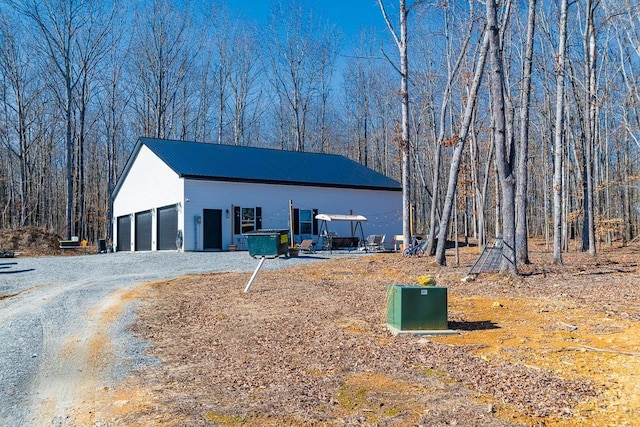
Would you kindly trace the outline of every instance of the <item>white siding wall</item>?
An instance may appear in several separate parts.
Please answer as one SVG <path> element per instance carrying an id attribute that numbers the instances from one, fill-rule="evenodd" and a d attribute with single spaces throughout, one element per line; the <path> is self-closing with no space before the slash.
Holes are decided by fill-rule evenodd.
<path id="1" fill-rule="evenodd" d="M 289 200 L 293 201 L 294 209 L 317 209 L 319 213 L 338 214 L 361 214 L 369 219 L 362 224 L 365 237 L 370 234 L 387 234 L 386 245 L 390 248 L 393 235 L 402 233 L 401 210 L 401 192 L 310 187 L 245 183 L 230 183 L 182 179 L 143 144 L 114 201 L 114 239 L 117 234 L 117 217 L 169 205 L 180 203 L 178 218 L 179 229 L 184 232 L 184 250 L 203 250 L 203 223 L 195 224 L 195 217 L 203 217 L 203 209 L 218 209 L 222 211 L 222 245 L 224 249 L 238 237 L 232 233 L 233 206 L 246 207 L 262 207 L 262 228 L 289 228 Z M 341 236 L 350 236 L 350 222 L 332 222 L 328 224 L 329 230 L 337 232 Z M 152 250 L 157 249 L 157 213 L 152 216 Z M 131 248 L 135 251 L 135 222 L 132 216 L 131 225 Z"/>
<path id="2" fill-rule="evenodd" d="M 232 183 L 186 180 L 184 188 L 184 224 L 185 250 L 195 250 L 194 241 L 198 242 L 198 250 L 202 249 L 202 224 L 196 225 L 193 218 L 203 215 L 203 209 L 222 209 L 222 240 L 224 250 L 234 237 L 232 228 L 233 206 L 262 208 L 262 228 L 289 228 L 289 200 L 293 201 L 294 208 L 303 209 L 318 209 L 319 213 L 342 214 L 350 213 L 363 215 L 369 219 L 362 224 L 365 237 L 370 234 L 386 234 L 386 245 L 390 248 L 393 235 L 402 233 L 401 208 L 401 192 L 326 188 L 244 183 Z M 342 236 L 350 236 L 350 222 L 333 222 L 329 224 L 329 231 L 335 231 Z M 193 238 L 197 232 L 197 239 Z"/>
<path id="3" fill-rule="evenodd" d="M 117 236 L 117 217 L 156 208 L 183 202 L 183 180 L 150 150 L 143 145 L 116 196 L 114 203 L 114 236 Z M 157 245 L 157 229 L 156 224 L 157 216 L 154 210 L 152 220 L 152 249 L 155 250 Z M 131 246 L 134 251 L 135 231 L 135 221 L 132 217 L 131 226 Z M 183 212 L 179 211 L 178 222 L 179 228 L 183 229 L 184 219 Z"/>

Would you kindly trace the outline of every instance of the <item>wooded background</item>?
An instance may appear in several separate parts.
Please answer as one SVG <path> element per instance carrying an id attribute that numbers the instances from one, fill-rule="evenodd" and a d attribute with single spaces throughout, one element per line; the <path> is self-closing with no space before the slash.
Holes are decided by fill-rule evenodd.
<path id="1" fill-rule="evenodd" d="M 408 191 L 416 233 L 426 233 L 438 226 L 481 244 L 503 232 L 504 185 L 515 185 L 515 217 L 524 219 L 525 236 L 543 236 L 560 251 L 572 249 L 595 250 L 595 243 L 628 242 L 638 235 L 638 207 L 640 4 L 630 0 L 577 0 L 429 1 L 381 0 L 380 29 L 364 29 L 357 40 L 346 39 L 331 22 L 331 16 L 318 17 L 307 3 L 274 0 L 267 25 L 230 13 L 224 2 L 152 0 L 133 2 L 78 0 L 0 0 L 0 228 L 14 228 L 31 225 L 91 240 L 110 237 L 110 195 L 138 136 L 343 154 L 401 182 L 403 151 L 408 157 Z M 401 70 L 401 39 L 395 40 L 385 24 L 398 31 L 405 12 L 407 73 Z M 408 120 L 403 124 L 401 99 L 408 93 Z M 496 128 L 496 112 L 504 112 L 504 136 Z M 452 198 L 450 221 L 443 220 L 448 192 Z M 513 176 L 500 174 L 505 164 L 513 170 Z M 495 103 L 501 86 L 504 106 Z M 401 75 L 409 81 L 406 91 L 401 89 Z"/>

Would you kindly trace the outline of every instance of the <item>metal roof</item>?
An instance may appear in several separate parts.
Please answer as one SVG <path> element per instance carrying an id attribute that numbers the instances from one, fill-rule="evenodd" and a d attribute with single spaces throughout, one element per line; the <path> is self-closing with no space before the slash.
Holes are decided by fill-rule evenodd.
<path id="1" fill-rule="evenodd" d="M 396 181 L 343 156 L 337 155 L 218 144 L 146 138 L 140 138 L 126 168 L 130 167 L 142 144 L 146 146 L 180 176 L 185 178 L 224 181 L 249 182 L 332 187 L 388 190 L 401 191 L 401 185 Z"/>

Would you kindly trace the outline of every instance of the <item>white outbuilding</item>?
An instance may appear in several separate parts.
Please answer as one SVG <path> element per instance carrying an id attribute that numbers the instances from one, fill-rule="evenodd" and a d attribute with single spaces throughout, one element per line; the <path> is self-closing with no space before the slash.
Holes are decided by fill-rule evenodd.
<path id="1" fill-rule="evenodd" d="M 145 138 L 140 137 L 112 194 L 113 206 L 114 246 L 119 251 L 183 250 L 192 251 L 227 250 L 231 244 L 242 250 L 246 242 L 244 233 L 260 229 L 293 229 L 295 242 L 311 239 L 317 242 L 320 230 L 317 214 L 361 215 L 367 219 L 362 225 L 365 235 L 386 235 L 388 247 L 392 236 L 402 232 L 402 192 L 400 183 L 343 156 L 262 148 Z M 354 222 L 342 221 L 331 224 L 333 234 L 340 236 L 354 236 Z"/>

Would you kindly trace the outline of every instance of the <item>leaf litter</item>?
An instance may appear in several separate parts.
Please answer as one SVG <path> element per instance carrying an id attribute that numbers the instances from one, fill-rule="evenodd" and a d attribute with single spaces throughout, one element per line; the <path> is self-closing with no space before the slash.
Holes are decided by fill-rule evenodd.
<path id="1" fill-rule="evenodd" d="M 633 425 L 640 418 L 639 327 L 637 246 L 601 250 L 595 263 L 586 253 L 567 253 L 564 267 L 550 264 L 551 254 L 535 246 L 531 254 L 533 264 L 521 267 L 522 277 L 514 279 L 488 273 L 471 282 L 460 281 L 480 251 L 476 248 L 464 248 L 460 267 L 435 267 L 427 257 L 407 259 L 396 253 L 332 260 L 276 271 L 260 272 L 249 294 L 241 292 L 250 274 L 237 273 L 195 275 L 145 288 L 134 332 L 151 343 L 150 352 L 163 363 L 140 370 L 134 380 L 121 386 L 144 389 L 145 403 L 133 400 L 110 419 L 111 425 L 143 425 L 153 420 L 156 425 L 298 425 L 303 426 L 364 425 L 387 426 L 424 425 L 496 426 L 519 425 Z M 432 275 L 439 285 L 449 288 L 449 326 L 459 331 L 457 335 L 437 337 L 393 336 L 386 329 L 386 284 L 416 284 L 418 276 Z"/>

